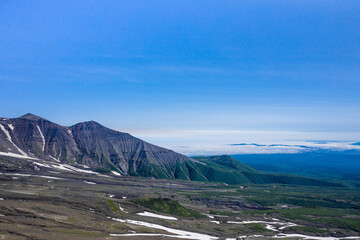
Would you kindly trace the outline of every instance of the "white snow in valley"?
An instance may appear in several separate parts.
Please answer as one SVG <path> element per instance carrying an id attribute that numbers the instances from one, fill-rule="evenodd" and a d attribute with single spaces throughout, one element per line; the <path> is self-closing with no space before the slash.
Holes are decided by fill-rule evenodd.
<path id="1" fill-rule="evenodd" d="M 95 185 L 96 183 L 95 182 L 85 181 L 84 182 L 88 184 Z"/>
<path id="2" fill-rule="evenodd" d="M 50 176 L 40 175 L 24 174 L 18 173 L 4 173 L 0 172 L 0 175 L 7 175 L 16 176 L 31 177 L 36 177 L 49 179 L 64 180 L 66 179 L 64 178 L 54 177 Z"/>
<path id="3" fill-rule="evenodd" d="M 43 167 L 48 167 L 49 165 L 36 162 L 33 162 L 34 165 L 37 165 Z"/>
<path id="4" fill-rule="evenodd" d="M 145 211 L 141 213 L 137 213 L 137 215 L 149 217 L 164 219 L 169 220 L 178 220 L 177 218 L 170 216 L 166 216 L 153 213 Z"/>
<path id="5" fill-rule="evenodd" d="M 50 155 L 48 155 L 50 158 L 57 162 L 60 162 L 60 160 Z"/>
<path id="6" fill-rule="evenodd" d="M 50 169 L 51 168 L 54 168 L 62 170 L 69 171 L 73 172 L 74 171 L 65 167 L 61 164 L 59 165 L 51 165 Z"/>
<path id="7" fill-rule="evenodd" d="M 358 236 L 340 237 L 341 238 L 331 237 L 322 237 L 312 236 L 300 234 L 286 234 L 282 233 L 272 237 L 273 238 L 279 238 L 277 239 L 286 238 L 299 238 L 303 239 L 320 240 L 336 240 L 349 239 L 356 240 L 360 239 L 360 237 Z"/>
<path id="8" fill-rule="evenodd" d="M 112 194 L 109 194 L 110 199 L 111 198 L 114 198 L 116 196 Z"/>
<path id="9" fill-rule="evenodd" d="M 152 236 L 167 237 L 178 237 L 176 236 L 169 235 L 163 234 L 159 234 L 143 233 L 129 233 L 127 234 L 110 234 L 110 236 L 126 237 L 141 236 L 150 236 L 148 237 Z"/>
<path id="10" fill-rule="evenodd" d="M 49 179 L 61 180 L 65 180 L 65 178 L 54 177 L 52 176 L 36 175 L 32 175 L 32 176 L 44 178 Z"/>
<path id="11" fill-rule="evenodd" d="M 128 213 L 128 211 L 127 211 L 123 208 L 122 208 L 120 204 L 118 206 L 121 211 L 125 213 Z"/>
<path id="12" fill-rule="evenodd" d="M 0 124 L 0 127 L 5 134 L 7 138 L 17 149 L 23 156 L 27 156 L 27 154 L 18 147 L 12 140 L 10 134 L 5 128 L 4 126 Z"/>
<path id="13" fill-rule="evenodd" d="M 90 170 L 86 170 L 82 169 L 66 164 L 60 164 L 56 165 L 54 164 L 51 165 L 43 164 L 44 167 L 60 169 L 61 170 L 69 171 L 73 172 L 73 171 L 77 172 L 88 173 L 98 175 L 105 176 L 98 173 L 94 172 Z"/>
<path id="14" fill-rule="evenodd" d="M 44 136 L 39 126 L 37 124 L 37 128 L 39 132 L 42 139 L 42 150 L 44 153 L 45 149 L 45 142 L 46 144 Z"/>
<path id="15" fill-rule="evenodd" d="M 263 237 L 263 235 L 252 235 L 248 236 L 245 235 L 237 237 L 241 240 L 249 238 L 256 238 Z"/>
<path id="16" fill-rule="evenodd" d="M 220 222 L 215 220 L 211 220 L 208 222 L 217 223 L 215 224 L 220 224 Z"/>
<path id="17" fill-rule="evenodd" d="M 90 170 L 86 170 L 77 168 L 73 166 L 66 164 L 61 164 L 59 165 L 65 168 L 65 169 L 69 169 L 76 172 L 88 173 L 92 174 L 101 175 L 98 173 L 94 172 Z"/>
<path id="18" fill-rule="evenodd" d="M 73 172 L 79 172 L 93 174 L 105 177 L 109 177 L 110 176 L 103 175 L 96 172 L 94 172 L 90 170 L 86 170 L 82 169 L 66 164 L 53 164 L 53 162 L 50 166 L 50 164 L 35 162 L 32 163 L 35 164 L 35 165 L 48 168 L 56 169 Z M 40 159 L 30 157 L 12 153 L 8 153 L 0 152 L 0 155 L 8 156 L 13 157 L 23 158 L 27 159 L 40 160 Z"/>
<path id="19" fill-rule="evenodd" d="M 4 152 L 0 152 L 0 155 L 5 156 L 7 156 L 17 158 L 30 159 L 37 160 L 37 158 L 30 157 L 26 155 L 27 156 L 23 155 L 22 155 L 14 153 L 11 153 L 7 152 L 9 153 Z"/>
<path id="20" fill-rule="evenodd" d="M 121 174 L 115 171 L 111 171 L 114 175 L 121 176 Z"/>
<path id="21" fill-rule="evenodd" d="M 268 224 L 265 224 L 265 228 L 271 231 L 278 231 L 280 230 L 276 229 L 276 227 L 272 225 Z M 280 227 L 279 229 L 281 229 Z"/>
<path id="22" fill-rule="evenodd" d="M 265 228 L 272 231 L 277 231 L 282 230 L 289 227 L 299 226 L 300 225 L 291 222 L 273 221 L 274 222 L 264 221 L 240 221 L 242 222 L 234 221 L 227 221 L 227 223 L 232 224 L 244 224 L 259 223 L 265 225 Z"/>
<path id="23" fill-rule="evenodd" d="M 20 190 L 11 190 L 8 192 L 17 193 L 29 195 L 37 195 L 37 193 L 28 191 Z"/>
<path id="24" fill-rule="evenodd" d="M 175 235 L 160 234 L 144 235 L 145 233 L 120 234 L 109 234 L 112 236 L 121 236 L 119 237 L 126 236 L 155 236 L 168 237 L 185 239 L 204 240 L 214 240 L 219 238 L 217 237 L 211 236 L 203 234 L 186 231 L 182 230 L 165 227 L 161 225 L 157 224 L 148 223 L 146 222 L 133 220 L 125 219 L 126 220 L 116 218 L 112 218 L 112 220 L 124 223 L 127 223 L 135 225 L 147 227 L 162 230 L 168 232 Z"/>

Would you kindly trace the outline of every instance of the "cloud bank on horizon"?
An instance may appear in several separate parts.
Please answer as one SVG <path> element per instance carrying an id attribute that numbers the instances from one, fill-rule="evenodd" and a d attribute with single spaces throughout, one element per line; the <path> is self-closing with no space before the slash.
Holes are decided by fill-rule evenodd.
<path id="1" fill-rule="evenodd" d="M 355 142 L 348 142 L 326 143 L 320 144 L 305 142 L 303 142 L 302 145 L 294 144 L 270 144 L 268 145 L 264 144 L 250 143 L 230 144 L 226 145 L 218 144 L 210 144 L 188 145 L 176 146 L 172 145 L 168 146 L 175 151 L 183 154 L 189 156 L 200 156 L 223 155 L 251 154 L 284 154 L 286 153 L 291 154 L 323 150 L 336 151 L 340 151 L 353 150 L 360 151 L 360 146 L 354 145 Z"/>
<path id="2" fill-rule="evenodd" d="M 265 154 L 288 153 L 298 153 L 310 151 L 325 150 L 333 151 L 360 150 L 359 132 L 354 132 L 350 133 L 346 132 L 329 133 L 325 132 L 310 132 L 306 133 L 302 132 L 272 131 L 250 131 L 228 130 L 181 130 L 169 130 L 163 131 L 159 130 L 137 131 L 132 132 L 134 135 L 152 143 L 165 147 L 189 156 L 235 154 Z M 316 136 L 317 140 L 313 140 L 314 136 Z M 328 140 L 330 136 L 334 139 Z M 342 139 L 353 139 L 351 141 Z"/>

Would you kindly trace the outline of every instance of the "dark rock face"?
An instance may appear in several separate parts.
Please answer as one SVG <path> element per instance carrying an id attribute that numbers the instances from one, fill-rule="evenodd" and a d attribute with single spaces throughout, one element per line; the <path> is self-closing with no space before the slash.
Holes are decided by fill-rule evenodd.
<path id="1" fill-rule="evenodd" d="M 129 134 L 116 131 L 107 128 L 93 121 L 76 124 L 70 128 L 74 138 L 82 154 L 80 158 L 85 164 L 95 167 L 99 163 L 104 167 L 135 175 L 145 175 L 161 177 L 160 174 L 173 179 L 174 174 L 171 170 L 176 164 L 186 162 L 194 162 L 196 161 L 185 156 L 163 148 L 153 145 L 134 137 Z M 155 173 L 161 169 L 162 170 L 158 173 Z M 146 169 L 142 169 L 146 166 Z"/>
<path id="2" fill-rule="evenodd" d="M 19 154 L 33 156 L 46 159 L 58 159 L 61 161 L 75 162 L 78 154 L 79 149 L 70 132 L 69 128 L 61 126 L 44 119 L 31 114 L 27 114 L 19 118 L 9 119 L 4 119 L 0 120 L 0 123 L 6 130 L 10 136 L 14 144 L 11 144 L 4 131 L 0 131 L 0 146 L 6 146 L 11 145 L 4 152 L 11 152 Z M 24 151 L 22 154 L 20 150 Z"/>

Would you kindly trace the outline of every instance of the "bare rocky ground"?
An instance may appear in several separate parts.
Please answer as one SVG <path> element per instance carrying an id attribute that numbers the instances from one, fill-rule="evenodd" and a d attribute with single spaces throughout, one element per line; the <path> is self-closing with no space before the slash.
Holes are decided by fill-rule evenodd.
<path id="1" fill-rule="evenodd" d="M 291 209 L 299 206 L 279 203 L 275 206 L 268 206 L 260 201 L 253 201 L 252 197 L 257 199 L 275 189 L 284 187 L 280 185 L 267 185 L 229 186 L 225 184 L 212 184 L 208 183 L 132 177 L 86 173 L 86 169 L 79 166 L 74 170 L 69 169 L 56 162 L 50 164 L 45 162 L 32 160 L 7 157 L 0 157 L 0 239 L 156 239 L 271 239 L 276 238 L 307 239 L 303 236 L 312 236 L 316 239 L 338 239 L 351 236 L 355 239 L 359 234 L 356 227 L 344 227 L 321 220 L 315 221 L 317 215 L 296 218 L 273 211 L 280 208 Z M 179 215 L 147 208 L 135 203 L 134 199 L 170 199 L 178 202 L 187 209 L 200 213 L 202 217 Z M 358 190 L 334 189 L 322 192 L 331 193 L 335 201 L 359 205 Z M 358 219 L 358 213 L 355 207 L 353 217 L 350 213 L 344 214 L 345 218 Z M 146 215 L 137 215 L 145 211 L 152 213 L 157 217 Z M 311 192 L 319 193 L 320 188 L 312 188 Z M 296 196 L 298 187 L 292 186 Z"/>

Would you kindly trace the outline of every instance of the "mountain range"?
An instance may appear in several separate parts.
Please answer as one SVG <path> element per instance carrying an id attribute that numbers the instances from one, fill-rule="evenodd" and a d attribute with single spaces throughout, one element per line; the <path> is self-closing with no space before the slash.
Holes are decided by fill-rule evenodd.
<path id="1" fill-rule="evenodd" d="M 0 155 L 12 157 L 18 157 L 32 159 L 41 159 L 51 162 L 57 162 L 75 165 L 84 165 L 95 171 L 103 173 L 114 173 L 124 175 L 147 177 L 176 179 L 211 182 L 222 182 L 230 184 L 255 183 L 275 183 L 309 185 L 325 185 L 338 186 L 338 183 L 291 175 L 267 173 L 260 172 L 235 160 L 228 156 L 201 157 L 191 158 L 167 149 L 148 143 L 129 134 L 109 129 L 94 121 L 82 122 L 69 127 L 59 125 L 43 118 L 29 113 L 17 118 L 0 118 Z"/>

